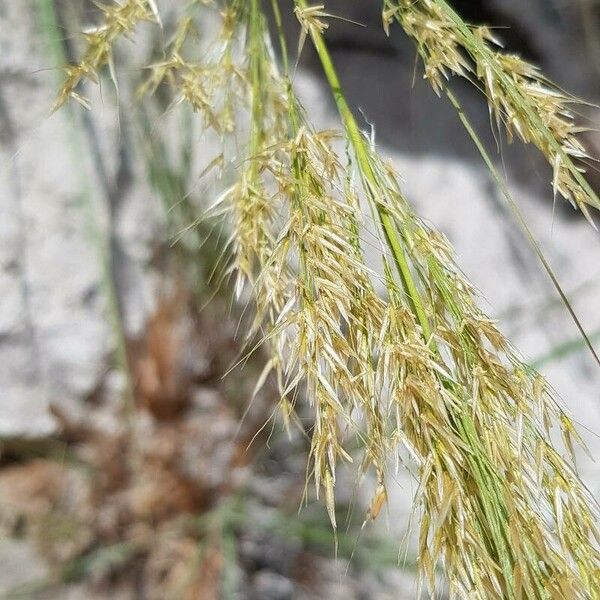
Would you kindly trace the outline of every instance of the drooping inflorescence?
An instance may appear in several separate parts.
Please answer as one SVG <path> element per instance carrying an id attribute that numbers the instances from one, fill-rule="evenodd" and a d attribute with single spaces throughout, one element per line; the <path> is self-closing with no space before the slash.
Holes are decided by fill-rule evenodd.
<path id="1" fill-rule="evenodd" d="M 276 0 L 272 2 L 280 43 L 280 67 L 272 50 L 267 23 L 260 0 L 232 0 L 221 5 L 222 29 L 204 55 L 189 57 L 184 47 L 193 24 L 182 16 L 177 32 L 141 87 L 142 94 L 169 85 L 174 103 L 186 102 L 223 138 L 247 129 L 235 181 L 206 211 L 211 217 L 226 217 L 230 233 L 228 273 L 235 277 L 237 297 L 251 291 L 255 314 L 248 339 L 259 338 L 272 354 L 263 376 L 273 369 L 279 382 L 284 416 L 289 416 L 300 398 L 306 398 L 313 412 L 309 472 L 323 496 L 334 528 L 336 474 L 340 461 L 353 462 L 360 472 L 373 470 L 378 485 L 369 516 L 375 519 L 386 496 L 389 471 L 402 447 L 411 455 L 419 482 L 415 503 L 420 513 L 419 563 L 424 580 L 435 591 L 435 567 L 443 564 L 452 598 L 592 599 L 600 587 L 599 531 L 596 503 L 575 472 L 572 458 L 566 458 L 551 444 L 551 428 L 561 432 L 567 450 L 579 439 L 571 420 L 559 407 L 542 377 L 523 363 L 496 326 L 478 307 L 477 293 L 458 268 L 446 238 L 418 218 L 403 195 L 397 177 L 358 128 L 341 88 L 324 40 L 328 15 L 322 6 L 310 7 L 302 0 L 293 3 L 305 37 L 311 37 L 337 103 L 343 126 L 342 134 L 314 129 L 296 96 L 287 69 L 287 51 Z M 498 119 L 524 140 L 534 142 L 556 163 L 557 189 L 578 203 L 592 203 L 570 159 L 578 147 L 561 99 L 541 90 L 542 77 L 518 59 L 494 51 L 487 30 L 464 27 L 444 1 L 386 1 L 386 19 L 396 18 L 415 40 L 426 63 L 426 74 L 439 91 L 448 72 L 485 79 L 491 106 Z M 364 263 L 363 248 L 368 229 L 365 213 L 373 214 L 384 266 L 382 273 L 375 273 Z M 344 141 L 349 159 L 343 160 L 334 147 Z M 108 61 L 93 61 L 89 50 L 83 60 L 97 68 Z M 70 77 L 62 93 L 67 98 L 74 90 Z M 478 64 L 474 56 L 480 47 L 486 50 Z M 146 6 L 142 1 L 119 5 Z M 545 126 L 536 131 L 536 118 Z"/>
<path id="2" fill-rule="evenodd" d="M 89 104 L 86 98 L 77 91 L 79 84 L 84 80 L 99 81 L 99 70 L 108 65 L 114 74 L 113 55 L 113 46 L 120 37 L 130 35 L 138 24 L 144 21 L 160 20 L 154 0 L 126 0 L 122 3 L 98 4 L 102 14 L 102 24 L 89 29 L 84 33 L 86 44 L 85 53 L 78 63 L 69 65 L 65 67 L 66 78 L 54 105 L 53 110 L 57 110 L 70 99 L 73 99 L 89 109 Z"/>
<path id="3" fill-rule="evenodd" d="M 424 64 L 425 76 L 438 94 L 446 89 L 449 75 L 461 76 L 476 83 L 484 93 L 497 127 L 502 127 L 510 138 L 514 135 L 524 142 L 533 144 L 545 155 L 553 170 L 552 184 L 555 191 L 581 210 L 592 221 L 588 206 L 600 208 L 600 200 L 585 178 L 583 164 L 592 159 L 578 137 L 581 128 L 576 124 L 572 107 L 578 103 L 576 99 L 561 90 L 550 81 L 533 65 L 516 55 L 506 53 L 491 29 L 486 26 L 471 26 L 462 19 L 446 0 L 384 0 L 383 19 L 386 32 L 393 21 L 397 21 L 414 41 Z"/>

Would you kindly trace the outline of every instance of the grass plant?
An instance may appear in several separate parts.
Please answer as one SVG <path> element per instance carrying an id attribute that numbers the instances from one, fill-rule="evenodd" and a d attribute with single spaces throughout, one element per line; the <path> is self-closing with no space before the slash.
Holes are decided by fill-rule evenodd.
<path id="1" fill-rule="evenodd" d="M 190 4 L 164 50 L 164 58 L 151 66 L 142 90 L 145 95 L 166 87 L 175 104 L 186 103 L 223 139 L 239 136 L 238 179 L 211 204 L 205 215 L 228 222 L 230 262 L 225 273 L 234 279 L 237 298 L 251 290 L 255 313 L 247 337 L 269 347 L 270 357 L 258 385 L 273 371 L 280 387 L 283 418 L 291 424 L 299 398 L 306 398 L 314 412 L 308 475 L 324 499 L 334 530 L 336 476 L 340 462 L 354 463 L 359 473 L 372 471 L 377 482 L 367 520 L 376 518 L 386 500 L 388 484 L 401 447 L 411 456 L 419 483 L 414 505 L 420 516 L 419 565 L 421 576 L 435 595 L 437 565 L 442 565 L 452 598 L 583 599 L 600 597 L 600 538 L 596 501 L 578 478 L 574 465 L 574 446 L 580 439 L 570 417 L 561 409 L 544 378 L 523 361 L 495 325 L 478 307 L 477 292 L 456 265 L 452 249 L 442 234 L 418 218 L 402 192 L 398 176 L 360 129 L 345 96 L 325 40 L 329 16 L 325 7 L 296 0 L 292 3 L 301 28 L 299 48 L 312 41 L 340 115 L 341 132 L 315 130 L 295 93 L 286 37 L 277 0 L 231 0 L 217 3 L 222 27 L 201 56 L 190 50 L 194 11 L 208 11 L 206 2 Z M 553 189 L 587 214 L 600 204 L 577 162 L 590 158 L 577 137 L 577 128 L 567 106 L 573 100 L 548 82 L 534 67 L 497 49 L 497 41 L 487 28 L 468 26 L 445 0 L 384 0 L 383 15 L 386 27 L 395 19 L 414 40 L 425 65 L 425 74 L 437 91 L 445 90 L 450 74 L 471 78 L 483 89 L 498 128 L 538 147 L 553 166 Z M 88 34 L 88 48 L 79 64 L 70 66 L 56 107 L 71 97 L 86 106 L 78 84 L 85 79 L 96 81 L 98 69 L 112 65 L 112 45 L 120 36 L 131 35 L 139 21 L 157 19 L 157 7 L 147 0 L 125 0 L 104 7 L 105 24 Z M 374 221 L 384 267 L 378 274 L 366 265 L 363 253 L 370 215 Z M 566 453 L 553 444 L 553 432 L 560 432 Z M 267 24 L 266 9 L 274 11 L 274 37 Z M 345 156 L 336 151 L 336 140 L 345 144 Z"/>

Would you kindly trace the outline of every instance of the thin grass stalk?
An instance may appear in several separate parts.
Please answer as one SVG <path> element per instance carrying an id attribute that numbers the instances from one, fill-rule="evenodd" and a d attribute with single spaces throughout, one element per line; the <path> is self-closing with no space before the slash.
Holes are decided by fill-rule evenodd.
<path id="1" fill-rule="evenodd" d="M 466 115 L 458 99 L 450 89 L 445 88 L 446 95 L 457 112 L 459 118 L 480 154 L 493 179 L 507 202 L 519 226 L 553 284 L 562 302 L 567 309 L 581 336 L 583 342 L 590 352 L 596 363 L 600 366 L 600 359 L 591 340 L 576 313 L 570 301 L 549 262 L 543 253 L 538 242 L 532 232 L 505 181 L 501 176 L 492 159 L 470 121 Z"/>
<path id="2" fill-rule="evenodd" d="M 126 344 L 124 325 L 114 275 L 112 271 L 109 245 L 104 238 L 98 222 L 98 217 L 93 208 L 92 191 L 89 187 L 87 179 L 80 176 L 81 204 L 90 238 L 93 242 L 101 268 L 101 286 L 106 300 L 110 323 L 116 344 L 114 358 L 117 366 L 124 376 L 125 384 L 123 395 L 123 408 L 128 427 L 130 426 L 134 408 L 134 389 Z M 61 30 L 58 24 L 55 3 L 51 0 L 37 0 L 43 30 L 49 34 L 48 46 L 54 56 L 55 64 L 65 64 L 66 56 L 61 41 Z M 86 155 L 85 148 L 86 144 L 81 135 L 81 117 L 73 107 L 68 107 L 67 116 L 73 159 Z M 62 105 L 63 101 L 62 96 L 56 100 Z"/>

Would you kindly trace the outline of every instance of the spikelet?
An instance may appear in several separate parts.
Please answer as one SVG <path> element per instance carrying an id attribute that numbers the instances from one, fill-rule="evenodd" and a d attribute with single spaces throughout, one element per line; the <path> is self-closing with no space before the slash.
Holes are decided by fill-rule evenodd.
<path id="1" fill-rule="evenodd" d="M 572 108 L 578 101 L 555 86 L 534 66 L 517 56 L 503 52 L 500 43 L 486 26 L 475 27 L 467 25 L 445 0 L 384 0 L 383 20 L 385 30 L 389 33 L 389 26 L 395 19 L 414 41 L 424 64 L 425 76 L 438 94 L 444 90 L 450 75 L 457 75 L 476 82 L 484 93 L 497 126 L 503 126 L 510 140 L 514 135 L 524 142 L 534 144 L 547 159 L 553 170 L 552 184 L 555 194 L 559 194 L 581 210 L 592 223 L 587 205 L 600 209 L 600 200 L 585 178 L 582 164 L 591 158 L 577 135 L 581 129 L 575 123 Z"/>
<path id="2" fill-rule="evenodd" d="M 315 30 L 322 34 L 328 27 L 328 23 L 323 18 L 331 16 L 323 10 L 325 6 L 321 4 L 307 7 L 301 7 L 297 6 L 294 10 L 297 18 L 305 34 Z"/>

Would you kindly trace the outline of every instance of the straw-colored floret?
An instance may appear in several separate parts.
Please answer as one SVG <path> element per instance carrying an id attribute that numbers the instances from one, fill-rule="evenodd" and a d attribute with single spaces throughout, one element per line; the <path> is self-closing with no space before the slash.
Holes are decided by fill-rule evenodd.
<path id="1" fill-rule="evenodd" d="M 336 474 L 340 462 L 354 463 L 360 472 L 373 471 L 377 485 L 366 519 L 376 518 L 387 498 L 386 486 L 401 449 L 410 455 L 419 483 L 415 506 L 420 515 L 419 565 L 423 579 L 436 591 L 436 566 L 442 565 L 452 598 L 485 599 L 597 599 L 600 588 L 600 537 L 596 502 L 575 473 L 573 456 L 563 456 L 551 442 L 552 431 L 559 432 L 570 455 L 579 438 L 570 418 L 559 408 L 543 378 L 523 363 L 494 323 L 478 308 L 476 292 L 457 266 L 447 239 L 416 216 L 400 189 L 397 175 L 359 130 L 341 89 L 323 37 L 326 28 L 323 7 L 294 2 L 305 37 L 312 39 L 335 98 L 343 125 L 342 134 L 314 129 L 296 97 L 287 68 L 287 50 L 277 2 L 273 0 L 282 67 L 275 60 L 263 9 L 259 0 L 233 0 L 223 6 L 223 26 L 207 56 L 186 58 L 184 48 L 192 22 L 182 21 L 160 64 L 155 64 L 140 91 L 152 92 L 162 85 L 171 86 L 174 102 L 187 102 L 203 116 L 205 124 L 225 138 L 244 121 L 250 130 L 236 181 L 210 206 L 210 215 L 229 219 L 231 260 L 228 271 L 235 279 L 238 298 L 248 289 L 253 293 L 255 315 L 248 339 L 260 338 L 272 354 L 259 383 L 273 370 L 279 383 L 284 417 L 290 417 L 299 398 L 306 397 L 313 410 L 309 472 L 324 500 L 334 528 Z M 415 40 L 426 63 L 426 75 L 439 90 L 447 73 L 478 75 L 484 82 L 494 113 L 513 132 L 539 146 L 556 164 L 557 189 L 578 203 L 590 202 L 569 160 L 580 150 L 561 96 L 542 86 L 543 78 L 519 59 L 492 51 L 488 31 L 463 27 L 443 1 L 387 2 L 386 19 L 397 18 Z M 367 233 L 363 203 L 375 218 L 385 269 L 376 274 L 366 266 L 362 249 Z M 348 158 L 342 159 L 333 148 L 336 138 L 346 142 Z M 465 53 L 483 52 L 475 66 Z"/>

